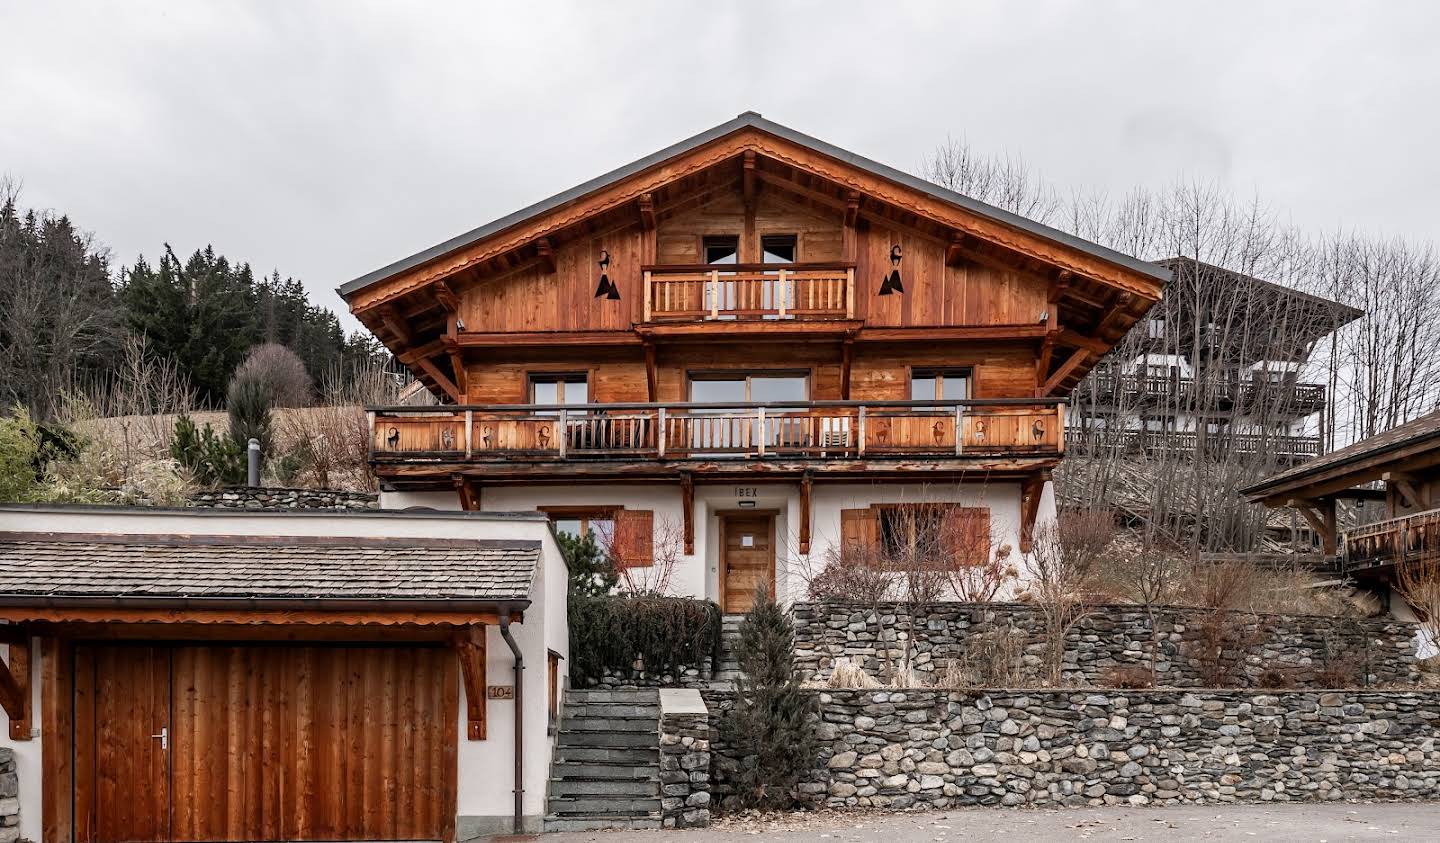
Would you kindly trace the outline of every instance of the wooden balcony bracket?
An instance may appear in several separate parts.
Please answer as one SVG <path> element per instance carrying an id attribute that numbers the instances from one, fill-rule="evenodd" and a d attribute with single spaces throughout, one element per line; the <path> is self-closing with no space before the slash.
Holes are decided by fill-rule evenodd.
<path id="1" fill-rule="evenodd" d="M 1314 499 L 1296 499 L 1287 500 L 1286 505 L 1298 510 L 1310 526 L 1322 539 L 1323 551 L 1326 556 L 1334 556 L 1337 551 L 1336 508 L 1334 498 Z"/>
<path id="2" fill-rule="evenodd" d="M 545 274 L 554 274 L 557 269 L 555 254 L 548 238 L 542 237 L 536 241 L 537 257 L 541 271 Z"/>
<path id="3" fill-rule="evenodd" d="M 1021 519 L 1019 542 L 1021 554 L 1032 553 L 1034 542 L 1034 529 L 1045 485 L 1052 478 L 1049 470 L 1030 475 L 1022 482 Z"/>
<path id="4" fill-rule="evenodd" d="M 9 738 L 15 741 L 27 741 L 31 739 L 33 707 L 30 703 L 32 694 L 31 675 L 31 653 L 29 636 L 23 628 L 7 624 L 0 627 L 0 643 L 8 644 L 8 657 L 0 662 L 0 705 L 9 717 Z"/>
<path id="5" fill-rule="evenodd" d="M 810 551 L 811 537 L 811 495 L 813 483 L 813 478 L 811 472 L 807 471 L 802 474 L 800 482 L 800 495 L 799 504 L 800 508 L 798 536 L 798 549 L 800 554 L 808 555 Z"/>
<path id="6" fill-rule="evenodd" d="M 689 472 L 681 472 L 680 480 L 682 499 L 682 513 L 684 554 L 689 555 L 694 553 L 695 542 L 694 537 L 694 494 L 693 475 Z"/>
<path id="7" fill-rule="evenodd" d="M 445 350 L 448 356 L 454 376 L 454 383 L 457 393 L 456 402 L 461 404 L 468 403 L 468 373 L 465 367 L 458 342 L 453 335 L 445 337 Z"/>
<path id="8" fill-rule="evenodd" d="M 439 280 L 433 284 L 432 290 L 437 302 L 443 310 L 452 315 L 459 314 L 459 297 L 445 280 Z"/>
<path id="9" fill-rule="evenodd" d="M 1071 286 L 1073 280 L 1073 276 L 1071 272 L 1067 270 L 1062 270 L 1057 275 L 1049 291 L 1048 300 L 1049 304 L 1054 305 L 1058 304 L 1065 295 Z"/>
<path id="10" fill-rule="evenodd" d="M 1043 383 L 1047 380 L 1051 361 L 1058 331 L 1052 330 L 1046 334 L 1039 351 L 1036 364 L 1036 383 Z"/>
<path id="11" fill-rule="evenodd" d="M 453 640 L 460 662 L 462 679 L 466 700 L 467 740 L 474 741 L 486 740 L 486 630 L 484 624 L 474 624 L 457 628 Z"/>
<path id="12" fill-rule="evenodd" d="M 481 494 L 479 485 L 462 475 L 457 474 L 452 476 L 452 482 L 459 496 L 462 510 L 467 511 L 479 511 L 481 507 Z"/>
<path id="13" fill-rule="evenodd" d="M 655 205 L 653 195 L 649 193 L 639 195 L 637 202 L 637 210 L 642 230 L 647 231 L 653 230 L 656 225 Z"/>
<path id="14" fill-rule="evenodd" d="M 1036 396 L 1041 398 L 1050 396 L 1071 373 L 1088 359 L 1091 353 L 1088 349 L 1082 348 L 1076 350 L 1044 383 L 1036 392 Z"/>
<path id="15" fill-rule="evenodd" d="M 965 258 L 966 254 L 968 237 L 964 234 L 956 233 L 947 247 L 945 257 L 945 265 L 953 267 L 961 264 Z"/>
<path id="16" fill-rule="evenodd" d="M 450 398 L 453 403 L 464 404 L 465 400 L 461 390 L 434 362 L 430 357 L 417 357 L 412 362 L 432 378 L 437 386 Z"/>

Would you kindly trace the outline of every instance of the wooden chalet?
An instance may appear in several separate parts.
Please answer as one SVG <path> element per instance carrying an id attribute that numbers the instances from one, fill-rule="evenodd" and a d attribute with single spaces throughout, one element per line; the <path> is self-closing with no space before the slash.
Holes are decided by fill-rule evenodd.
<path id="1" fill-rule="evenodd" d="M 1324 553 L 1337 559 L 1341 572 L 1389 599 L 1396 567 L 1440 552 L 1440 410 L 1280 473 L 1242 491 L 1251 501 L 1274 507 L 1289 506 L 1299 510 L 1322 540 Z M 1343 530 L 1338 522 L 1339 502 L 1350 501 L 1367 517 L 1357 525 Z"/>
<path id="2" fill-rule="evenodd" d="M 571 530 L 602 521 L 637 539 L 630 555 L 644 564 L 652 554 L 644 537 L 670 521 L 683 533 L 684 572 L 672 587 L 743 610 L 754 578 L 784 579 L 785 559 L 810 558 L 846 539 L 885 535 L 884 510 L 924 496 L 978 513 L 1001 541 L 1025 548 L 1064 448 L 1065 396 L 1159 297 L 1169 271 L 990 206 L 748 113 L 522 210 L 347 283 L 338 289 L 358 318 L 444 402 L 440 407 L 374 407 L 372 461 L 388 505 L 549 510 Z"/>

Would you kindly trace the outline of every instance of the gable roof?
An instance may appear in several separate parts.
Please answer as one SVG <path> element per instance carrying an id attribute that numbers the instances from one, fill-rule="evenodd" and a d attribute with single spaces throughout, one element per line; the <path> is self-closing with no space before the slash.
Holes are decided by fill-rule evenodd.
<path id="1" fill-rule="evenodd" d="M 1274 475 L 1261 482 L 1240 490 L 1251 501 L 1263 499 L 1283 489 L 1292 489 L 1319 475 L 1342 469 L 1347 465 L 1371 457 L 1379 456 L 1433 439 L 1436 448 L 1440 448 L 1440 409 L 1384 432 L 1326 454 Z"/>
<path id="2" fill-rule="evenodd" d="M 1108 262 L 1166 283 L 1171 277 L 1169 270 L 1155 263 L 1144 261 L 976 200 L 766 119 L 756 112 L 747 111 L 733 119 L 567 190 L 340 285 L 336 291 L 344 298 L 369 286 L 471 245 L 725 136 L 746 128 L 754 128 L 872 174 L 954 205 L 982 217 L 1064 245 Z"/>
<path id="3" fill-rule="evenodd" d="M 511 540 L 340 538 L 0 532 L 0 604 L 145 602 L 211 606 L 262 603 L 266 605 L 360 602 L 375 610 L 422 603 L 442 609 L 459 609 L 469 605 L 527 602 L 541 554 L 540 542 Z"/>

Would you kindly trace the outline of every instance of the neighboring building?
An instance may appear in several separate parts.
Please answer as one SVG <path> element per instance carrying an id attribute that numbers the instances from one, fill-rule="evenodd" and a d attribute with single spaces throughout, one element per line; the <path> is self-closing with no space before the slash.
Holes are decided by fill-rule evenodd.
<path id="1" fill-rule="evenodd" d="M 1324 451 L 1326 385 L 1301 381 L 1301 375 L 1318 341 L 1363 315 L 1360 310 L 1310 294 L 1183 257 L 1157 261 L 1175 274 L 1161 300 L 1074 392 L 1067 444 L 1080 453 L 1154 454 L 1259 457 L 1283 464 L 1311 459 Z"/>
<path id="2" fill-rule="evenodd" d="M 547 511 L 567 530 L 606 530 L 625 566 L 675 563 L 670 591 L 716 599 L 730 613 L 746 609 L 758 581 L 789 597 L 841 547 L 903 542 L 912 504 L 949 508 L 994 550 L 1005 544 L 1026 553 L 1035 524 L 1054 511 L 1049 479 L 1063 454 L 1066 396 L 1157 299 L 1171 272 L 981 203 L 749 114 L 341 286 L 350 308 L 448 407 L 376 409 L 372 457 L 386 506 Z"/>
<path id="3" fill-rule="evenodd" d="M 1337 557 L 1341 572 L 1362 587 L 1375 592 L 1396 616 L 1411 618 L 1407 607 L 1392 595 L 1398 566 L 1440 553 L 1440 410 L 1280 473 L 1243 490 L 1251 501 L 1271 507 L 1291 507 L 1299 511 L 1321 538 L 1325 554 Z M 1341 529 L 1338 515 L 1342 507 L 1364 519 L 1348 530 Z"/>
<path id="4" fill-rule="evenodd" d="M 567 644 L 567 570 L 546 519 L 536 514 L 187 510 L 113 507 L 0 505 L 0 746 L 13 748 L 19 769 L 20 838 L 48 841 L 291 840 L 464 840 L 521 827 L 538 831 L 544 809 Z"/>

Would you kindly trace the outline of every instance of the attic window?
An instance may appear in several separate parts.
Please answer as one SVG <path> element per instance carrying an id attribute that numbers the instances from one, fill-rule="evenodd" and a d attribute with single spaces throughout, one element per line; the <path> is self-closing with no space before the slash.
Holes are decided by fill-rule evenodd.
<path id="1" fill-rule="evenodd" d="M 734 264 L 738 262 L 738 236 L 708 236 L 703 239 L 703 248 L 706 264 Z"/>
<path id="2" fill-rule="evenodd" d="M 766 264 L 783 264 L 795 262 L 797 251 L 797 235 L 768 235 L 761 238 L 762 261 Z"/>

